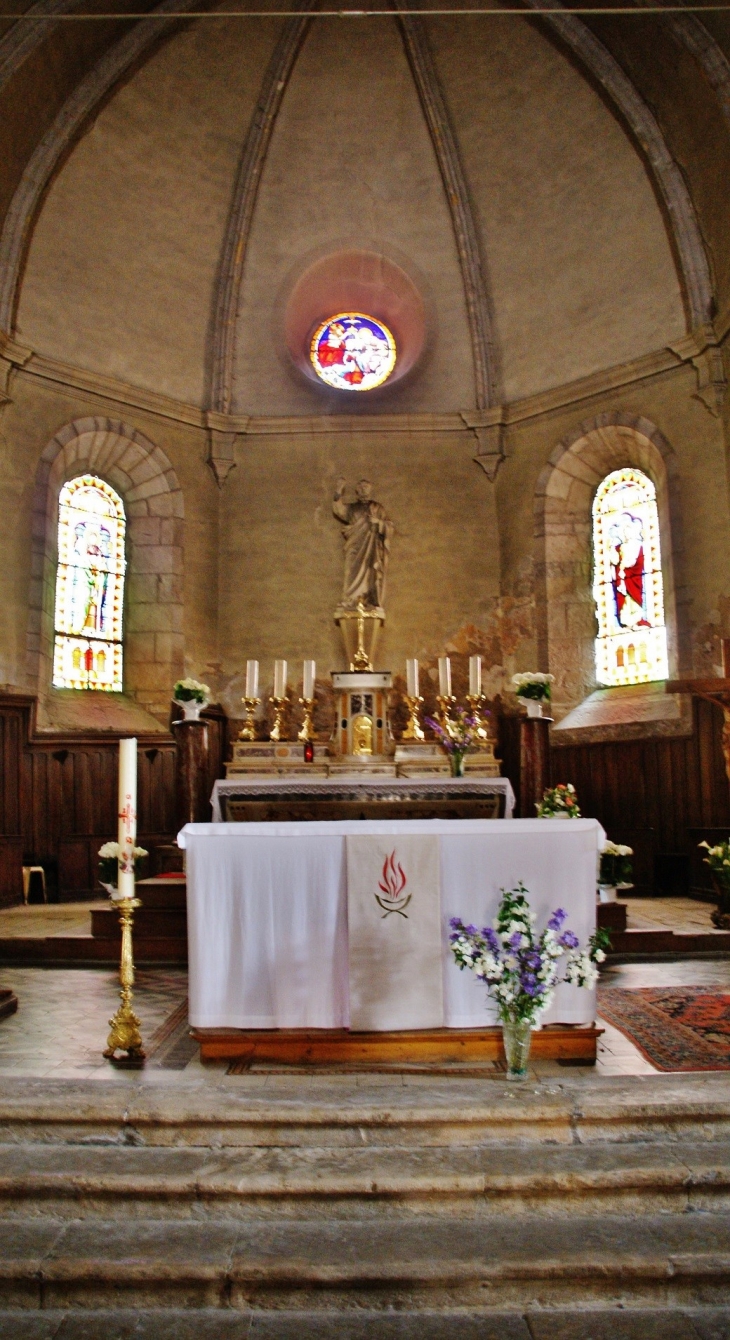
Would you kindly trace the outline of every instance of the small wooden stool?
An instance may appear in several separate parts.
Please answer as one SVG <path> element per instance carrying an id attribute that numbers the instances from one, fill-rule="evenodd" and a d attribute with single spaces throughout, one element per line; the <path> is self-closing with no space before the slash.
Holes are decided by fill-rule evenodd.
<path id="1" fill-rule="evenodd" d="M 42 882 L 43 898 L 44 903 L 48 903 L 47 894 L 46 879 L 44 867 L 40 865 L 22 866 L 24 904 L 28 905 L 31 875 L 34 873 L 40 873 Z"/>

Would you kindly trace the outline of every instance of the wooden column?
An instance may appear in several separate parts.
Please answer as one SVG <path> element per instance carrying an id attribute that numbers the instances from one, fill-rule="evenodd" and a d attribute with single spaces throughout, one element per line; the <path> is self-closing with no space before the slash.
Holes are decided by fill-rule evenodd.
<path id="1" fill-rule="evenodd" d="M 545 717 L 533 718 L 525 717 L 520 720 L 520 796 L 519 817 L 528 818 L 536 818 L 536 805 L 542 800 L 544 791 L 548 787 L 550 779 L 549 730 L 553 718 Z"/>
<path id="2" fill-rule="evenodd" d="M 208 723 L 204 720 L 190 721 L 181 720 L 173 723 L 172 728 L 177 742 L 176 761 L 176 810 L 178 829 L 190 822 L 209 822 L 211 817 L 210 804 Z"/>

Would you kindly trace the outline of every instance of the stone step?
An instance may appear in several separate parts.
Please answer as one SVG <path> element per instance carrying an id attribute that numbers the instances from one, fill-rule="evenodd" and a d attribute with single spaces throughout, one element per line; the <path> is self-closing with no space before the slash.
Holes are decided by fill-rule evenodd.
<path id="1" fill-rule="evenodd" d="M 452 1308 L 527 1308 L 618 1304 L 649 1307 L 727 1306 L 730 1286 L 730 1216 L 705 1213 L 633 1217 L 582 1217 L 497 1216 L 469 1221 L 416 1216 L 410 1221 L 229 1221 L 184 1223 L 147 1219 L 126 1222 L 29 1220 L 0 1222 L 0 1305 L 7 1308 L 196 1307 L 245 1309 Z"/>
<path id="2" fill-rule="evenodd" d="M 542 1213 L 556 1216 L 703 1212 L 730 1213 L 730 1141 L 670 1142 L 525 1147 L 521 1145 L 401 1148 L 395 1146 L 332 1149 L 265 1147 L 221 1149 L 20 1144 L 0 1146 L 0 1218 L 24 1219 L 39 1214 L 57 1219 L 153 1217 L 174 1220 L 297 1216 L 349 1219 L 412 1218 L 415 1213 L 484 1218 Z"/>
<path id="3" fill-rule="evenodd" d="M 0 1091 L 0 1144 L 55 1142 L 219 1147 L 269 1146 L 360 1147 L 364 1145 L 425 1147 L 515 1143 L 568 1145 L 634 1141 L 730 1140 L 730 1074 L 654 1075 L 599 1079 L 510 1084 L 495 1072 L 493 1078 L 475 1079 L 379 1075 L 310 1076 L 303 1074 L 222 1078 L 215 1086 L 203 1081 L 168 1084 L 132 1075 L 93 1083 L 74 1080 L 18 1078 Z"/>
<path id="4" fill-rule="evenodd" d="M 620 1305 L 611 1308 L 503 1310 L 479 1308 L 387 1312 L 370 1310 L 237 1310 L 218 1308 L 160 1309 L 0 1310 L 0 1340 L 246 1340 L 725 1340 L 730 1330 L 730 1307 L 630 1308 Z"/>

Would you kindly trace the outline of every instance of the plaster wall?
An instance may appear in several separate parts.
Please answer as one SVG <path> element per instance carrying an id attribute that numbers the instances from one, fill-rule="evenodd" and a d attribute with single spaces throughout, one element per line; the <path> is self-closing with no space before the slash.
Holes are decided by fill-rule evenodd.
<path id="1" fill-rule="evenodd" d="M 74 149 L 50 189 L 33 235 L 18 310 L 18 338 L 62 361 L 200 405 L 205 397 L 207 339 L 214 283 L 240 148 L 258 95 L 263 72 L 279 30 L 278 20 L 246 27 L 245 41 L 239 24 L 222 20 L 191 26 L 161 47 L 115 94 Z"/>

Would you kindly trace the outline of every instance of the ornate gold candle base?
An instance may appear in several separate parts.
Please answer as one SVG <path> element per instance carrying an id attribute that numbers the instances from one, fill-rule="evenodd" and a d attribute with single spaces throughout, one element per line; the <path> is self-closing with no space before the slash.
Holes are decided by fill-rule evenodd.
<path id="1" fill-rule="evenodd" d="M 482 715 L 482 705 L 485 699 L 485 695 L 481 694 L 475 695 L 467 695 L 467 700 L 470 710 L 470 714 L 476 723 L 476 734 L 481 744 L 483 745 L 490 741 L 490 736 L 488 724 L 484 719 Z"/>
<path id="2" fill-rule="evenodd" d="M 299 698 L 299 702 L 304 708 L 304 720 L 301 728 L 297 736 L 297 740 L 304 743 L 315 740 L 315 733 L 313 725 L 313 719 L 314 699 Z"/>
<path id="3" fill-rule="evenodd" d="M 420 706 L 423 702 L 423 696 L 417 696 L 413 697 L 406 695 L 405 700 L 408 707 L 409 715 L 409 720 L 403 732 L 402 739 L 405 741 L 425 741 L 425 735 L 420 723 Z"/>
<path id="4" fill-rule="evenodd" d="M 141 1064 L 145 1059 L 140 1028 L 140 1022 L 132 1007 L 132 988 L 134 981 L 134 969 L 132 945 L 132 929 L 134 908 L 142 906 L 141 899 L 118 899 L 117 904 L 122 932 L 120 967 L 120 993 L 121 1003 L 116 1013 L 109 1022 L 111 1029 L 103 1056 L 118 1063 L 133 1065 Z M 118 1050 L 125 1052 L 127 1056 L 118 1057 L 114 1054 Z"/>
<path id="5" fill-rule="evenodd" d="M 262 699 L 255 697 L 253 698 L 245 697 L 241 699 L 245 708 L 245 719 L 244 724 L 239 734 L 238 739 L 242 741 L 254 741 L 256 738 L 256 730 L 254 718 L 256 709 Z"/>
<path id="6" fill-rule="evenodd" d="M 275 718 L 273 726 L 270 732 L 270 741 L 279 742 L 287 739 L 286 732 L 285 717 L 288 706 L 288 699 L 285 697 L 282 698 L 272 697 L 270 701 L 274 704 Z"/>
<path id="7" fill-rule="evenodd" d="M 448 723 L 452 706 L 457 701 L 454 695 L 445 696 L 437 695 L 437 701 L 439 706 L 439 710 L 437 714 L 437 719 L 444 730 L 448 730 Z"/>

